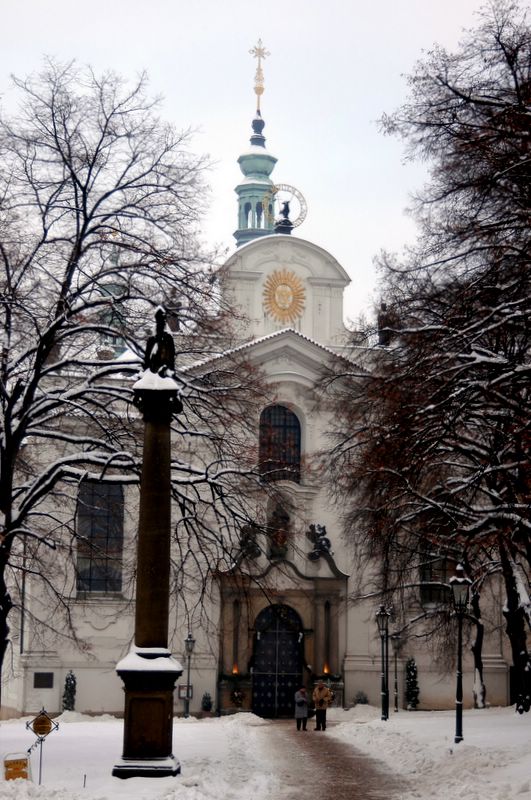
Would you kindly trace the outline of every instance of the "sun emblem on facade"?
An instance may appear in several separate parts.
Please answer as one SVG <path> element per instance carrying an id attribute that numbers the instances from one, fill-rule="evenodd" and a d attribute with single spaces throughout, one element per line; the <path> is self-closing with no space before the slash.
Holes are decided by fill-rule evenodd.
<path id="1" fill-rule="evenodd" d="M 274 272 L 267 277 L 264 288 L 264 304 L 267 314 L 282 323 L 293 322 L 302 315 L 304 309 L 305 293 L 301 280 L 292 272 L 282 269 Z"/>

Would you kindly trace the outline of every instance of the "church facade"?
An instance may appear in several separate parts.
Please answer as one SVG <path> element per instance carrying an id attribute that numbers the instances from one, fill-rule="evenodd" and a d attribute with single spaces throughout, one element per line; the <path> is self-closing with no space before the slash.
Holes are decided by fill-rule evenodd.
<path id="1" fill-rule="evenodd" d="M 340 509 L 331 501 L 319 453 L 326 451 L 330 417 L 318 390 L 324 367 L 338 359 L 370 361 L 370 354 L 353 351 L 343 321 L 343 293 L 350 280 L 343 266 L 317 244 L 293 235 L 294 215 L 304 216 L 304 199 L 293 187 L 278 188 L 271 177 L 276 161 L 266 148 L 260 109 L 253 120 L 250 147 L 238 159 L 243 176 L 236 190 L 238 198 L 236 248 L 226 262 L 224 288 L 242 318 L 236 346 L 265 376 L 271 391 L 255 422 L 257 451 L 263 480 L 275 489 L 257 512 L 257 525 L 242 531 L 242 554 L 231 568 L 212 575 L 212 586 L 205 599 L 212 626 L 201 626 L 184 617 L 177 597 L 173 607 L 171 650 L 190 671 L 191 713 L 201 712 L 201 698 L 208 692 L 220 714 L 245 709 L 265 717 L 292 715 L 294 691 L 323 677 L 333 688 L 337 705 L 348 707 L 364 696 L 375 706 L 381 702 L 382 643 L 376 623 L 378 597 L 359 598 L 362 577 L 351 545 L 357 531 L 343 532 Z M 71 670 L 77 678 L 76 711 L 92 713 L 123 713 L 123 690 L 114 668 L 130 647 L 135 615 L 131 588 L 109 582 L 103 587 L 89 582 L 69 612 L 81 646 L 54 638 L 35 623 L 44 612 L 35 599 L 30 624 L 16 635 L 24 639 L 3 678 L 2 706 L 6 715 L 33 713 L 43 707 L 52 714 L 60 711 L 65 678 Z M 436 666 L 421 640 L 413 637 L 388 655 L 388 690 L 403 709 L 406 660 L 416 659 L 421 708 L 451 708 L 454 702 L 455 677 Z M 485 678 L 491 704 L 509 703 L 509 672 L 501 634 L 501 609 L 494 608 L 484 647 Z M 113 488 L 114 495 L 98 496 L 98 505 L 109 504 L 105 524 L 119 532 L 125 563 L 133 573 L 135 522 L 131 488 Z M 471 704 L 473 676 L 472 662 L 465 658 L 465 705 Z M 183 712 L 187 678 L 186 670 L 175 693 L 174 712 Z M 188 656 L 183 645 L 190 627 L 196 640 L 193 653 Z"/>

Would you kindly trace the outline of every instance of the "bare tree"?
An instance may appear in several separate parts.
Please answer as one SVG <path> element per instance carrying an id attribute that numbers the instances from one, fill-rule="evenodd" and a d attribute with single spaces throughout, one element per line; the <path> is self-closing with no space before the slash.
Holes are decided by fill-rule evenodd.
<path id="1" fill-rule="evenodd" d="M 77 487 L 85 479 L 123 484 L 139 482 L 138 416 L 128 409 L 132 383 L 157 304 L 166 305 L 176 340 L 180 367 L 208 356 L 214 363 L 194 374 L 178 370 L 186 413 L 175 421 L 176 434 L 183 440 L 206 442 L 204 462 L 192 467 L 184 446 L 172 464 L 175 498 L 182 512 L 181 528 L 192 532 L 210 558 L 219 558 L 227 547 L 212 526 L 216 517 L 234 537 L 249 515 L 240 491 L 249 463 L 241 454 L 249 414 L 241 411 L 252 399 L 257 376 L 236 359 L 219 366 L 214 359 L 229 344 L 229 315 L 218 287 L 214 254 L 202 250 L 199 234 L 199 210 L 205 202 L 204 159 L 189 152 L 190 132 L 180 133 L 157 117 L 158 102 L 147 97 L 145 75 L 131 87 L 114 74 L 99 76 L 70 64 L 47 63 L 42 73 L 25 80 L 13 79 L 21 100 L 18 114 L 0 120 L 0 272 L 1 332 L 0 399 L 1 414 L 0 471 L 0 665 L 8 642 L 8 616 L 13 604 L 7 584 L 21 585 L 26 574 L 38 575 L 51 589 L 59 606 L 68 617 L 68 587 L 56 583 L 45 550 L 72 555 L 76 515 L 64 511 L 75 506 Z"/>
<path id="2" fill-rule="evenodd" d="M 500 1 L 482 13 L 478 29 L 469 32 L 454 55 L 437 48 L 418 64 L 410 80 L 410 101 L 382 123 L 387 132 L 401 135 L 407 141 L 410 156 L 428 160 L 432 178 L 416 199 L 415 211 L 422 231 L 418 242 L 402 265 L 390 257 L 382 258 L 387 320 L 383 345 L 371 375 L 363 380 L 343 377 L 340 405 L 343 414 L 337 433 L 337 463 L 348 469 L 347 490 L 361 490 L 351 511 L 370 534 L 371 548 L 381 558 L 380 590 L 389 592 L 409 582 L 412 572 L 423 573 L 431 560 L 463 560 L 478 591 L 493 573 L 501 574 L 506 592 L 507 631 L 513 652 L 519 711 L 528 710 L 531 701 L 530 666 L 526 637 L 531 617 L 526 587 L 531 573 L 529 500 L 531 484 L 529 456 L 530 204 L 531 32 L 525 16 L 516 3 Z M 347 424 L 350 438 L 340 437 Z M 474 651 L 479 666 L 479 644 Z"/>

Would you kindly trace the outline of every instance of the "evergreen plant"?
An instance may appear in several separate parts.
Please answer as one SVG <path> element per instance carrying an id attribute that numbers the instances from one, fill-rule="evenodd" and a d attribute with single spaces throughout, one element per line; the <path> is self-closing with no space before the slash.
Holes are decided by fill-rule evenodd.
<path id="1" fill-rule="evenodd" d="M 419 701 L 419 689 L 417 677 L 417 666 L 414 658 L 409 658 L 406 664 L 406 692 L 407 710 L 415 710 Z"/>
<path id="2" fill-rule="evenodd" d="M 73 711 L 75 708 L 76 684 L 76 678 L 73 672 L 70 669 L 65 679 L 65 685 L 62 702 L 62 709 L 68 711 Z"/>
<path id="3" fill-rule="evenodd" d="M 212 699 L 210 693 L 206 692 L 202 695 L 201 705 L 201 709 L 206 712 L 210 712 L 212 709 L 212 704 L 213 706 Z"/>

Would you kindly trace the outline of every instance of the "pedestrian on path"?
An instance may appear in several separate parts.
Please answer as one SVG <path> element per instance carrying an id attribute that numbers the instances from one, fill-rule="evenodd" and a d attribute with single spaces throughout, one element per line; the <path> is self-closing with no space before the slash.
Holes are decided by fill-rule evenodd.
<path id="1" fill-rule="evenodd" d="M 315 704 L 316 714 L 316 726 L 314 730 L 326 730 L 326 712 L 328 707 L 332 701 L 332 694 L 329 688 L 324 684 L 323 680 L 319 680 L 313 692 L 313 700 Z"/>
<path id="2" fill-rule="evenodd" d="M 300 731 L 302 726 L 303 731 L 307 731 L 308 707 L 308 698 L 306 689 L 303 685 L 295 694 L 295 717 L 297 730 Z"/>

